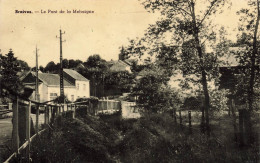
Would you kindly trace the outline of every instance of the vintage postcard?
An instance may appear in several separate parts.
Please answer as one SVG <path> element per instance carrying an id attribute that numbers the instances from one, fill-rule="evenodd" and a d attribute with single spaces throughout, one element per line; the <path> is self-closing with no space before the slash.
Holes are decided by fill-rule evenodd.
<path id="1" fill-rule="evenodd" d="M 260 61 L 259 44 L 260 0 L 43 0 L 0 0 L 0 162 L 112 162 L 188 162 L 259 162 L 260 90 Z"/>

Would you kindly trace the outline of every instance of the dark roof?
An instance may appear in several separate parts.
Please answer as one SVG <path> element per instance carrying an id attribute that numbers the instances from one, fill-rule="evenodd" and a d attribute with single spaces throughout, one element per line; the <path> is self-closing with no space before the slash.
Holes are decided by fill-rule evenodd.
<path id="1" fill-rule="evenodd" d="M 76 80 L 83 81 L 90 81 L 87 79 L 76 71 L 71 69 L 64 69 L 62 70 Z"/>
<path id="2" fill-rule="evenodd" d="M 49 86 L 59 86 L 60 84 L 60 76 L 57 74 L 42 73 L 38 73 L 39 80 L 41 81 Z M 70 83 L 66 80 L 64 78 L 64 86 L 74 86 L 74 85 Z M 31 73 L 35 76 L 36 75 L 35 72 L 33 72 Z"/>

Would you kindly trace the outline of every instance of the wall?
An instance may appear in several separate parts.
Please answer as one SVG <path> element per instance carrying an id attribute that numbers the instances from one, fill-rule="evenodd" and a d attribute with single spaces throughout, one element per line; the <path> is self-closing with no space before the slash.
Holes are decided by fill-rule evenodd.
<path id="1" fill-rule="evenodd" d="M 48 101 L 48 86 L 46 84 L 42 83 L 39 85 L 40 102 L 43 102 Z"/>
<path id="2" fill-rule="evenodd" d="M 76 99 L 79 98 L 86 97 L 90 97 L 90 86 L 89 81 L 80 81 L 76 80 L 76 93 L 77 91 L 76 95 Z M 84 87 L 84 83 L 85 85 L 85 90 Z M 78 87 L 79 84 L 79 89 Z"/>
<path id="3" fill-rule="evenodd" d="M 65 87 L 64 90 L 65 95 L 68 99 L 69 101 L 74 102 L 76 99 L 76 87 Z M 72 97 L 70 96 L 74 95 L 74 99 L 72 99 Z"/>
<path id="4" fill-rule="evenodd" d="M 64 93 L 65 95 L 68 98 L 68 100 L 72 101 L 72 102 L 75 101 L 77 96 L 76 96 L 76 90 L 75 87 L 64 87 Z M 51 93 L 56 93 L 58 97 L 60 95 L 60 87 L 59 86 L 50 86 L 48 87 L 48 101 L 52 99 L 50 99 L 50 95 Z M 71 99 L 71 95 L 74 95 L 74 100 L 72 101 L 72 99 Z"/>

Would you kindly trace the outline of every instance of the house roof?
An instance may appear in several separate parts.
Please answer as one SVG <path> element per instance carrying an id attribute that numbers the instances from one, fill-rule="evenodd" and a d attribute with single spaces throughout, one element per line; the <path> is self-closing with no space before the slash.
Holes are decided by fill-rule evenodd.
<path id="1" fill-rule="evenodd" d="M 110 65 L 110 70 L 115 71 L 125 71 L 126 69 L 126 67 L 132 67 L 130 65 L 125 62 L 121 60 L 117 60 L 119 61 L 112 61 L 110 62 L 111 66 Z"/>
<path id="2" fill-rule="evenodd" d="M 76 71 L 71 69 L 64 69 L 62 70 L 76 80 L 83 81 L 90 81 L 87 79 Z"/>
<path id="3" fill-rule="evenodd" d="M 39 80 L 48 85 L 49 86 L 59 86 L 60 84 L 60 76 L 57 74 L 42 73 L 38 73 Z M 64 86 L 68 86 L 69 88 L 69 86 L 73 87 L 74 85 L 70 83 L 66 80 L 63 80 L 64 84 Z M 36 75 L 35 72 L 33 72 L 31 73 L 35 76 Z"/>

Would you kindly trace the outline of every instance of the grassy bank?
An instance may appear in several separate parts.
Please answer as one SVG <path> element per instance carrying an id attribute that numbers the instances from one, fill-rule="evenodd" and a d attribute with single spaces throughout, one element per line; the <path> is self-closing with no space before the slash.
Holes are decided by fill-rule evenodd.
<path id="1" fill-rule="evenodd" d="M 119 115 L 115 115 L 94 117 L 84 115 L 84 110 L 79 110 L 76 115 L 77 119 L 64 118 L 58 119 L 52 128 L 33 143 L 32 150 L 32 158 L 33 162 L 245 162 L 247 161 L 258 162 L 258 149 L 253 147 L 244 149 L 234 148 L 234 144 L 230 143 L 225 145 L 220 145 L 213 137 L 209 138 L 198 133 L 189 134 L 189 131 L 175 124 L 172 118 L 168 114 L 152 115 L 136 120 L 122 120 Z"/>

